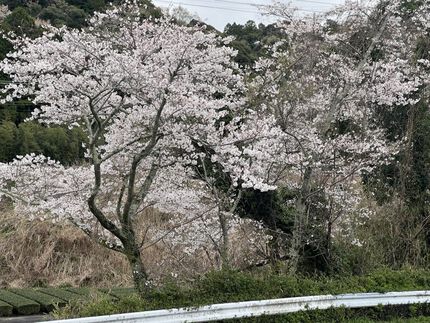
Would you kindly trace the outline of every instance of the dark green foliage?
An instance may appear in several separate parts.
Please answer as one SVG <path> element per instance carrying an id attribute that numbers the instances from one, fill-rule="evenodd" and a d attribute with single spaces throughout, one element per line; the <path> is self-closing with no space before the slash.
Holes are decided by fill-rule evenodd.
<path id="1" fill-rule="evenodd" d="M 0 290 L 0 300 L 8 303 L 13 306 L 13 311 L 17 314 L 23 315 L 27 315 L 36 314 L 40 312 L 40 305 L 36 302 L 27 298 L 21 296 L 6 290 Z"/>
<path id="2" fill-rule="evenodd" d="M 25 0 L 1 0 L 0 2 L 3 6 L 4 5 L 8 6 L 9 10 L 13 10 L 18 7 L 23 7 L 26 5 L 27 1 Z"/>
<path id="3" fill-rule="evenodd" d="M 85 136 L 81 129 L 75 128 L 70 130 L 57 126 L 49 127 L 45 127 L 38 123 L 32 122 L 22 123 L 17 126 L 11 121 L 0 122 L 0 136 L 2 139 L 2 144 L 0 147 L 0 162 L 9 162 L 17 155 L 23 155 L 31 153 L 42 154 L 67 165 L 74 163 L 83 157 L 84 151 L 81 144 L 85 141 Z"/>
<path id="4" fill-rule="evenodd" d="M 245 41 L 247 40 L 235 40 L 231 42 L 230 46 L 236 50 L 238 51 L 236 58 L 235 56 L 235 61 L 241 66 L 245 66 L 253 64 L 258 58 L 256 51 Z"/>
<path id="5" fill-rule="evenodd" d="M 265 55 L 265 46 L 271 45 L 280 40 L 285 38 L 285 35 L 274 24 L 265 26 L 266 25 L 260 24 L 257 26 L 255 22 L 250 20 L 246 24 L 242 25 L 234 23 L 232 24 L 227 24 L 224 30 L 224 34 L 227 36 L 234 36 L 235 40 L 230 45 L 239 52 L 235 59 L 237 63 L 244 67 L 253 65 L 258 58 Z"/>
<path id="6" fill-rule="evenodd" d="M 278 260 L 283 260 L 282 251 L 286 246 L 292 235 L 296 210 L 293 203 L 297 196 L 297 191 L 288 190 L 284 188 L 275 191 L 263 192 L 251 190 L 246 190 L 238 209 L 238 213 L 241 217 L 248 218 L 261 222 L 274 238 L 271 241 L 271 261 Z M 339 273 L 344 271 L 345 267 L 340 265 L 336 259 L 331 257 L 333 245 L 330 240 L 329 236 L 326 232 L 326 227 L 320 224 L 328 222 L 330 216 L 324 206 L 327 202 L 322 192 L 313 194 L 308 200 L 309 214 L 313 214 L 302 228 L 300 256 L 300 265 L 301 273 L 311 274 L 330 273 Z M 311 239 L 308 237 L 320 237 L 317 239 Z M 352 271 L 347 271 L 348 275 Z"/>
<path id="7" fill-rule="evenodd" d="M 82 9 L 67 3 L 63 0 L 59 0 L 45 8 L 40 12 L 39 17 L 42 19 L 50 21 L 51 24 L 58 27 L 65 25 L 69 27 L 75 28 L 79 28 L 85 25 L 85 22 L 88 17 L 86 12 Z"/>
<path id="8" fill-rule="evenodd" d="M 0 124 L 0 136 L 1 140 L 0 151 L 0 160 L 8 161 L 13 159 L 15 157 L 15 153 L 17 149 L 17 140 L 18 130 L 14 122 L 7 121 L 9 122 L 4 122 Z"/>
<path id="9" fill-rule="evenodd" d="M 19 295 L 32 300 L 40 304 L 42 311 L 46 312 L 50 312 L 56 308 L 60 306 L 66 306 L 66 301 L 51 295 L 45 294 L 33 289 L 11 289 L 12 292 Z"/>
<path id="10" fill-rule="evenodd" d="M 429 197 L 427 191 L 430 187 L 430 140 L 429 136 L 430 130 L 430 115 L 428 111 L 428 106 L 424 104 L 418 107 L 416 128 L 414 133 L 413 144 L 413 151 L 412 156 L 413 160 L 412 169 L 408 183 L 407 189 L 408 195 L 408 199 L 411 205 L 424 204 Z"/>
<path id="11" fill-rule="evenodd" d="M 69 5 L 74 6 L 85 11 L 87 13 L 92 13 L 96 11 L 102 11 L 106 6 L 106 2 L 103 0 L 66 0 L 66 1 Z"/>
<path id="12" fill-rule="evenodd" d="M 35 24 L 34 19 L 28 12 L 24 7 L 18 7 L 12 11 L 12 13 L 6 16 L 1 26 L 3 30 L 7 32 L 12 31 L 19 36 L 25 35 L 31 37 L 36 37 L 41 35 L 41 31 Z"/>
<path id="13" fill-rule="evenodd" d="M 19 145 L 18 153 L 22 155 L 29 152 L 40 153 L 59 161 L 63 164 L 71 164 L 83 157 L 83 151 L 82 144 L 85 140 L 85 136 L 81 130 L 77 128 L 70 130 L 59 127 L 44 127 L 38 123 L 30 122 L 19 125 L 18 141 Z"/>
<path id="14" fill-rule="evenodd" d="M 327 19 L 326 22 L 325 31 L 331 34 L 335 34 L 335 33 L 339 32 L 341 26 L 340 25 L 337 21 L 331 19 Z"/>
<path id="15" fill-rule="evenodd" d="M 0 122 L 11 122 L 17 125 L 23 122 L 24 122 L 25 119 L 29 117 L 33 107 L 32 105 L 28 105 L 25 109 L 25 105 L 21 105 L 21 104 L 17 102 L 18 103 L 10 103 L 2 105 L 0 105 Z"/>
<path id="16" fill-rule="evenodd" d="M 409 252 L 411 243 L 416 244 L 422 242 L 430 248 L 430 231 L 426 223 L 429 209 L 430 195 L 430 139 L 429 135 L 430 129 L 430 116 L 427 102 L 422 100 L 415 105 L 407 107 L 400 107 L 390 111 L 381 111 L 379 117 L 382 125 L 387 131 L 388 139 L 393 141 L 404 136 L 408 138 L 397 156 L 390 164 L 378 167 L 371 174 L 364 174 L 364 181 L 367 189 L 380 204 L 389 203 L 394 199 L 399 199 L 402 203 L 403 207 L 397 218 L 398 223 L 392 223 L 391 225 L 397 225 L 403 230 L 399 231 L 397 251 L 393 255 L 394 263 L 386 264 L 397 266 L 407 263 L 424 264 L 426 260 L 426 248 L 418 250 L 414 254 Z M 411 229 L 411 233 L 403 232 L 407 228 Z M 423 229 L 419 228 L 424 224 Z"/>
<path id="17" fill-rule="evenodd" d="M 400 181 L 399 167 L 402 155 L 398 155 L 392 163 L 378 167 L 373 173 L 364 173 L 363 178 L 367 189 L 371 192 L 378 202 L 382 204 L 389 202 L 392 197 L 394 192 L 400 187 Z M 388 140 L 393 142 L 404 136 L 406 131 L 408 116 L 408 109 L 402 107 L 398 107 L 388 112 L 384 107 L 380 107 L 377 112 L 378 118 L 378 122 L 386 131 Z"/>
<path id="18" fill-rule="evenodd" d="M 10 42 L 5 39 L 1 37 L 0 38 L 0 59 L 4 59 L 5 58 L 7 53 L 11 52 L 13 50 L 13 46 Z M 0 74 L 1 76 L 1 81 L 3 81 L 7 79 L 3 76 L 5 75 Z"/>
<path id="19" fill-rule="evenodd" d="M 0 302 L 0 317 L 3 316 L 8 316 L 12 315 L 13 309 L 12 305 L 9 304 L 5 302 L 1 301 Z"/>
<path id="20" fill-rule="evenodd" d="M 138 0 L 138 1 L 142 6 L 143 4 L 142 9 L 143 8 L 140 13 L 142 19 L 147 19 L 152 18 L 150 19 L 157 18 L 161 18 L 162 16 L 162 12 L 160 8 L 155 6 L 152 2 L 151 0 Z M 114 5 L 118 5 L 122 3 L 122 0 L 115 0 L 111 1 L 106 1 L 113 4 Z"/>
<path id="21" fill-rule="evenodd" d="M 294 193 L 284 189 L 280 189 L 276 191 L 262 192 L 255 190 L 246 190 L 243 195 L 243 198 L 239 206 L 239 211 L 240 216 L 263 222 L 268 229 L 275 231 L 280 230 L 285 234 L 290 234 L 293 225 L 294 213 L 294 208 L 287 206 L 287 201 L 294 198 Z"/>
<path id="22" fill-rule="evenodd" d="M 424 4 L 424 1 L 422 0 L 404 0 L 402 3 L 402 9 L 407 13 L 409 13 L 419 9 L 420 6 Z"/>
<path id="23" fill-rule="evenodd" d="M 428 38 L 423 38 L 419 39 L 416 50 L 416 59 L 430 59 L 430 37 L 426 37 Z"/>

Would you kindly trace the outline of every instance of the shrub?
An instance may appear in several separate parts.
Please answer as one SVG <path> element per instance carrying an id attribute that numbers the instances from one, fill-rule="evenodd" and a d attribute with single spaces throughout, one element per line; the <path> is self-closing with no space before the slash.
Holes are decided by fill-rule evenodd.
<path id="1" fill-rule="evenodd" d="M 166 308 L 191 307 L 220 303 L 324 294 L 336 294 L 360 292 L 380 292 L 430 289 L 430 273 L 426 271 L 415 271 L 407 270 L 399 271 L 381 270 L 365 276 L 356 276 L 332 278 L 328 277 L 322 277 L 313 279 L 304 277 L 292 277 L 268 273 L 264 277 L 263 273 L 256 274 L 232 271 L 223 271 L 209 273 L 187 286 L 180 286 L 172 281 L 154 290 L 143 299 L 139 298 L 136 294 L 130 294 L 130 289 L 115 289 L 107 291 L 115 296 L 123 295 L 116 300 L 101 296 L 89 301 L 78 301 L 70 303 L 66 308 L 56 311 L 55 315 L 60 318 L 87 316 L 142 311 Z M 334 322 L 350 321 L 360 318 L 366 318 L 378 320 L 416 316 L 430 315 L 430 307 L 426 304 L 408 306 L 391 306 L 357 309 L 338 308 L 334 309 L 302 312 L 276 316 L 232 320 L 232 322 Z"/>

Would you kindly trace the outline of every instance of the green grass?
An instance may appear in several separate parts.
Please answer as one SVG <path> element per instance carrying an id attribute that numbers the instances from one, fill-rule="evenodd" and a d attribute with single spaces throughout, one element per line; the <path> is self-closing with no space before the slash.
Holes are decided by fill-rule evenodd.
<path id="1" fill-rule="evenodd" d="M 17 314 L 24 315 L 28 315 L 35 314 L 39 313 L 41 308 L 39 304 L 32 300 L 16 294 L 6 290 L 0 290 L 0 300 L 4 302 L 8 303 L 13 306 L 13 311 Z"/>
<path id="2" fill-rule="evenodd" d="M 65 306 L 67 302 L 57 297 L 47 294 L 43 293 L 33 289 L 11 289 L 12 292 L 19 295 L 32 300 L 40 304 L 42 311 L 46 312 L 50 312 L 56 308 L 61 306 Z"/>

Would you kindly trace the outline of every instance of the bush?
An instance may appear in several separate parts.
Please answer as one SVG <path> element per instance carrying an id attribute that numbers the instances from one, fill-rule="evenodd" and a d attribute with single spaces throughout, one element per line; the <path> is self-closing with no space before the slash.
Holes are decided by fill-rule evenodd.
<path id="1" fill-rule="evenodd" d="M 88 302 L 77 301 L 71 303 L 63 309 L 56 311 L 55 316 L 62 318 L 100 315 L 151 310 L 164 308 L 191 307 L 220 303 L 325 294 L 338 294 L 360 292 L 377 292 L 419 290 L 430 289 L 430 272 L 405 270 L 399 271 L 381 270 L 368 275 L 332 278 L 322 277 L 313 279 L 304 277 L 293 277 L 274 274 L 269 272 L 249 273 L 230 271 L 213 272 L 203 276 L 198 280 L 187 286 L 180 286 L 174 282 L 170 282 L 154 290 L 143 298 L 139 298 L 136 294 L 128 295 L 129 291 L 122 293 L 124 297 L 114 300 L 102 295 Z M 349 309 L 343 308 L 302 312 L 285 315 L 235 320 L 231 322 L 332 322 L 351 321 L 355 319 L 364 318 L 379 320 L 417 316 L 430 315 L 430 307 L 426 304 L 407 306 L 391 306 L 357 309 Z"/>

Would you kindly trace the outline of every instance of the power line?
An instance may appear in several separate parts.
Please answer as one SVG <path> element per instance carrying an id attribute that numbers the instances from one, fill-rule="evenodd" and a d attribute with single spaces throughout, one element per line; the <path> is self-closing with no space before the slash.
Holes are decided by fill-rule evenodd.
<path id="1" fill-rule="evenodd" d="M 302 2 L 309 3 L 320 4 L 329 5 L 334 6 L 332 5 L 336 5 L 339 3 L 334 3 L 322 1 L 316 0 L 293 0 L 293 2 Z"/>
<path id="2" fill-rule="evenodd" d="M 162 2 L 170 4 L 180 5 L 184 5 L 196 7 L 200 7 L 214 9 L 218 9 L 223 10 L 240 12 L 249 13 L 259 14 L 259 12 L 257 11 L 253 11 L 241 9 L 232 8 L 222 7 L 213 6 L 205 5 L 201 5 L 193 4 L 182 2 L 175 2 L 167 0 L 157 0 L 158 2 Z"/>
<path id="3" fill-rule="evenodd" d="M 158 2 L 162 2 L 171 4 L 182 5 L 197 7 L 201 7 L 205 8 L 216 9 L 231 11 L 241 12 L 248 13 L 261 14 L 261 12 L 248 10 L 241 9 L 228 7 L 224 7 L 196 4 L 187 3 L 180 1 L 182 2 L 177 2 L 166 0 L 157 0 Z M 301 11 L 315 13 L 324 13 L 324 11 L 313 10 L 307 9 L 298 9 L 296 10 Z M 255 7 L 259 5 L 264 6 L 263 4 L 255 4 Z M 227 0 L 222 0 L 225 1 L 229 1 Z M 252 4 L 247 4 L 250 5 L 254 5 Z M 235 3 L 239 4 L 238 2 Z"/>
<path id="4" fill-rule="evenodd" d="M 219 2 L 232 4 L 250 6 L 254 7 L 257 6 L 267 6 L 267 4 L 248 2 L 237 1 L 231 0 L 201 0 L 199 1 L 214 2 Z M 316 0 L 293 0 L 293 2 L 300 2 L 318 4 L 328 5 L 333 6 L 339 4 L 337 3 L 333 3 Z M 308 11 L 316 12 L 318 12 L 314 10 L 310 10 Z M 304 10 L 308 10 L 306 9 L 301 9 Z M 162 0 L 165 1 L 167 0 Z"/>
<path id="5" fill-rule="evenodd" d="M 221 2 L 235 4 L 253 6 L 263 6 L 266 4 L 262 4 L 247 2 L 236 1 L 230 0 L 211 0 L 217 2 Z M 333 3 L 315 0 L 291 0 L 294 2 L 300 2 L 317 4 L 330 5 L 332 6 L 337 4 L 338 3 Z M 210 0 L 203 0 L 201 1 L 206 1 L 210 2 Z"/>

